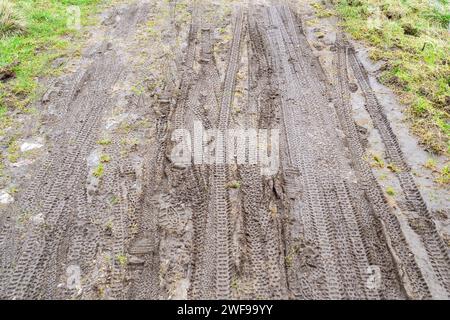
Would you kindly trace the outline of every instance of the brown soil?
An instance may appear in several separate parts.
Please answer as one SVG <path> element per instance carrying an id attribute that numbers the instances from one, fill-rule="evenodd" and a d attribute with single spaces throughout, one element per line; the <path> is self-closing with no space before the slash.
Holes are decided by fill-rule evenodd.
<path id="1" fill-rule="evenodd" d="M 449 247 L 440 234 L 435 221 L 394 129 L 353 44 L 338 29 L 331 40 L 326 36 L 312 46 L 301 11 L 283 1 L 171 1 L 167 2 L 141 1 L 116 6 L 101 15 L 102 25 L 94 30 L 80 60 L 67 63 L 68 74 L 48 81 L 48 89 L 37 105 L 40 121 L 28 117 L 29 137 L 41 136 L 46 145 L 21 166 L 11 167 L 11 174 L 19 187 L 13 203 L 0 207 L 0 298 L 13 299 L 424 299 L 449 297 Z M 260 165 L 250 163 L 177 165 L 171 161 L 174 129 L 186 129 L 194 135 L 194 121 L 201 121 L 205 129 L 259 128 L 280 130 L 280 165 L 276 176 L 262 175 Z M 370 131 L 376 131 L 387 162 L 394 170 L 390 179 L 396 183 L 396 199 L 385 193 L 379 176 L 367 158 Z M 359 98 L 373 128 L 364 128 L 353 109 Z M 77 286 L 71 286 L 72 273 L 79 268 L 81 280 Z M 208 141 L 193 140 L 193 144 L 205 145 Z M 148 33 L 149 20 L 154 32 Z"/>

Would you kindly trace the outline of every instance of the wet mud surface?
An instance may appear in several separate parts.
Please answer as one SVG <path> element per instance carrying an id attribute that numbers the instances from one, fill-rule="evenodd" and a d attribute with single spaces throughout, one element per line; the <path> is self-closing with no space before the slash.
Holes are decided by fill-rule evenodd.
<path id="1" fill-rule="evenodd" d="M 399 113 L 393 98 L 380 98 L 380 88 L 364 55 L 333 23 L 321 25 L 329 29 L 326 37 L 317 38 L 306 23 L 309 13 L 285 1 L 160 1 L 139 1 L 115 6 L 100 16 L 102 24 L 93 31 L 81 58 L 69 65 L 71 72 L 51 81 L 39 104 L 39 122 L 31 119 L 24 149 L 39 150 L 10 170 L 19 191 L 12 198 L 2 195 L 0 226 L 0 297 L 7 299 L 420 299 L 449 298 L 448 192 L 438 189 L 434 201 L 430 195 L 433 186 L 419 164 L 426 156 L 395 118 Z M 237 149 L 231 154 L 213 147 L 218 135 L 204 139 L 196 134 L 199 121 L 204 130 L 224 131 L 237 128 L 279 129 L 279 148 L 270 137 L 258 137 L 280 155 L 276 171 L 265 175 L 262 164 L 236 160 L 249 158 L 249 150 Z M 180 164 L 173 160 L 173 151 L 179 142 L 173 135 L 181 129 L 192 137 L 191 145 L 206 148 L 215 161 Z M 373 153 L 381 154 L 390 169 L 384 174 L 373 167 Z M 386 193 L 386 180 L 395 187 L 395 197 Z"/>

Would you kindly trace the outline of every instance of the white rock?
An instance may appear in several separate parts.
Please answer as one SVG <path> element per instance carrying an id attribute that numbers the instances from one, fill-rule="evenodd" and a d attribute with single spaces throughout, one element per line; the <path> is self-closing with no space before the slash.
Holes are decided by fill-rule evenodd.
<path id="1" fill-rule="evenodd" d="M 36 225 L 40 225 L 44 223 L 45 221 L 44 216 L 41 212 L 40 214 L 36 214 L 38 215 L 32 217 L 31 219 L 32 223 Z"/>
<path id="2" fill-rule="evenodd" d="M 20 167 L 32 164 L 33 162 L 33 160 L 27 159 L 23 159 L 25 160 L 21 160 L 15 163 L 12 163 L 11 166 L 14 167 Z"/>
<path id="3" fill-rule="evenodd" d="M 95 149 L 88 155 L 87 159 L 86 157 L 88 167 L 92 168 L 97 166 L 100 162 L 100 155 L 101 153 L 99 149 Z"/>
<path id="4" fill-rule="evenodd" d="M 35 149 L 41 148 L 43 145 L 39 143 L 31 142 L 24 142 L 20 147 L 21 152 L 24 152 L 29 151 Z"/>
<path id="5" fill-rule="evenodd" d="M 9 204 L 13 202 L 14 202 L 14 198 L 8 193 L 4 191 L 1 191 L 0 194 L 0 203 L 3 204 Z"/>
<path id="6" fill-rule="evenodd" d="M 105 127 L 108 130 L 116 129 L 119 125 L 119 124 L 125 120 L 129 117 L 129 113 L 122 113 L 124 114 L 117 115 L 108 119 L 106 122 Z"/>

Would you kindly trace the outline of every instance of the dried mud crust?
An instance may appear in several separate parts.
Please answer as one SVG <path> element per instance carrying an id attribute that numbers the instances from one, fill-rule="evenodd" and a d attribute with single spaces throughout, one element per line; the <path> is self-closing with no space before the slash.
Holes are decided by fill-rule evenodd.
<path id="1" fill-rule="evenodd" d="M 172 299 L 406 299 L 449 298 L 449 250 L 440 238 L 390 125 L 350 44 L 339 34 L 334 45 L 332 74 L 327 74 L 314 54 L 305 36 L 300 17 L 287 4 L 253 1 L 249 4 L 204 2 L 163 4 L 159 7 L 145 0 L 113 9 L 105 22 L 105 40 L 95 43 L 77 72 L 58 81 L 42 101 L 58 111 L 54 124 L 48 126 L 51 145 L 34 167 L 34 178 L 24 182 L 25 190 L 13 205 L 2 213 L 0 224 L 1 274 L 0 297 L 10 299 L 39 298 Z M 195 139 L 191 144 L 207 147 L 209 143 L 195 135 L 195 121 L 200 121 L 205 129 L 253 128 L 280 129 L 280 168 L 275 176 L 263 176 L 259 164 L 178 165 L 171 162 L 170 155 L 175 142 L 171 138 L 174 129 L 187 129 Z M 169 12 L 165 33 L 175 34 L 180 7 L 186 7 L 190 17 L 184 35 L 185 44 L 173 58 L 174 75 L 170 75 L 151 93 L 131 94 L 124 84 L 137 75 L 135 66 L 131 61 L 133 38 L 148 20 L 153 21 L 159 9 Z M 409 212 L 408 224 L 420 241 L 412 244 L 404 234 L 404 227 L 387 201 L 368 163 L 364 160 L 365 144 L 352 116 L 349 73 L 355 76 L 366 100 L 366 108 L 382 138 L 388 159 L 399 168 L 398 176 L 405 201 L 402 210 Z M 80 266 L 82 284 L 75 289 L 68 285 L 68 266 Z M 110 131 L 119 122 L 118 118 L 128 119 L 133 124 Z M 128 112 L 115 115 L 115 106 L 121 102 Z M 425 255 L 417 259 L 413 245 L 419 246 Z M 175 50 L 175 40 L 166 39 L 165 45 Z M 27 224 L 19 226 L 17 220 L 26 214 Z M 230 187 L 230 181 L 238 181 L 237 188 Z M 222 163 L 230 156 L 224 153 Z"/>

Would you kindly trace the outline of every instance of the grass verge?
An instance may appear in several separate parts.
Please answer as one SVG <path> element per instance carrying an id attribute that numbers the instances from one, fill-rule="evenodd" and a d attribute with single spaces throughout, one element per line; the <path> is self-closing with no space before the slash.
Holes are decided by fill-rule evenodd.
<path id="1" fill-rule="evenodd" d="M 375 61 L 385 61 L 380 80 L 394 90 L 400 97 L 400 101 L 408 106 L 406 114 L 412 123 L 412 131 L 417 134 L 421 142 L 432 151 L 449 156 L 450 152 L 449 138 L 450 134 L 450 45 L 449 37 L 450 29 L 450 19 L 449 0 L 335 0 L 339 14 L 343 19 L 343 26 L 355 39 L 364 41 L 370 48 L 370 58 Z"/>
<path id="2" fill-rule="evenodd" d="M 55 76 L 61 72 L 63 67 L 51 64 L 55 59 L 64 56 L 69 57 L 76 56 L 83 44 L 83 32 L 81 26 L 94 23 L 93 13 L 97 12 L 101 4 L 109 2 L 111 0 L 0 0 L 0 141 L 6 154 L 0 155 L 0 184 L 4 183 L 4 177 L 5 159 L 14 164 L 18 159 L 18 153 L 15 140 L 20 133 L 20 124 L 17 120 L 19 113 L 31 113 L 35 111 L 31 106 L 32 102 L 39 96 L 38 79 L 42 77 Z M 80 14 L 79 24 L 76 18 L 78 10 Z"/>
<path id="3" fill-rule="evenodd" d="M 35 97 L 37 86 L 37 78 L 54 74 L 57 70 L 51 67 L 51 62 L 56 58 L 66 54 L 68 49 L 80 45 L 82 38 L 82 33 L 71 27 L 68 23 L 74 14 L 69 10 L 69 6 L 78 6 L 81 13 L 81 25 L 89 24 L 89 13 L 94 12 L 101 0 L 0 0 L 0 116 L 4 116 L 8 110 L 25 109 Z"/>

